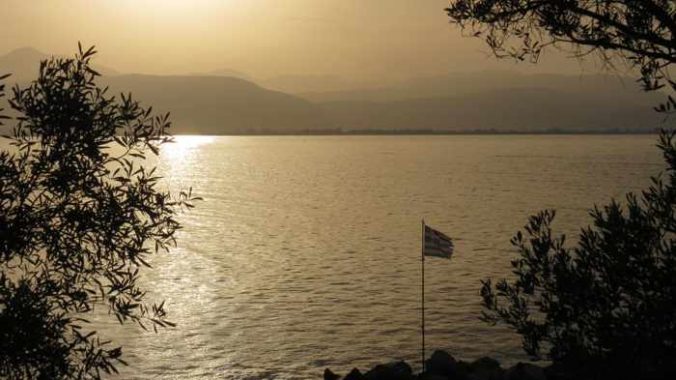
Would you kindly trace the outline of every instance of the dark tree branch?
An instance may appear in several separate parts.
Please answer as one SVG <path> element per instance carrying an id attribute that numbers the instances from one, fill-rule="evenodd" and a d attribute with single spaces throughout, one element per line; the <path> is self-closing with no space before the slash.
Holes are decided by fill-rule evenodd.
<path id="1" fill-rule="evenodd" d="M 601 58 L 607 62 L 614 57 L 607 52 L 611 51 L 641 70 L 643 82 L 654 84 L 669 76 L 664 68 L 676 62 L 676 2 L 669 0 L 549 0 L 454 0 L 446 10 L 452 22 L 471 30 L 472 35 L 484 38 L 497 56 L 511 56 L 521 59 L 529 54 L 535 61 L 544 48 L 551 45 L 568 44 L 602 53 Z M 649 88 L 660 87 L 657 83 Z"/>

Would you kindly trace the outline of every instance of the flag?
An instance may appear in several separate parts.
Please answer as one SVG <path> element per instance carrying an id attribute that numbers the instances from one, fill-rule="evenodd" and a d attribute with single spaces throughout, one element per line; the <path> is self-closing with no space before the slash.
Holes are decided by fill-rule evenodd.
<path id="1" fill-rule="evenodd" d="M 425 225 L 424 228 L 424 249 L 423 254 L 426 256 L 432 256 L 450 259 L 454 250 L 454 244 L 451 238 L 440 232 L 432 228 Z"/>

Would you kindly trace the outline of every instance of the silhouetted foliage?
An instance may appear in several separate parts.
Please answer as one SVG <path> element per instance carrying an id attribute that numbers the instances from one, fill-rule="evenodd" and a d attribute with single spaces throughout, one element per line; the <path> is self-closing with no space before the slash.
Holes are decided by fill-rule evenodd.
<path id="1" fill-rule="evenodd" d="M 99 339 L 96 332 L 87 329 L 87 315 L 99 304 L 120 322 L 133 321 L 145 328 L 173 326 L 166 318 L 163 305 L 144 304 L 145 291 L 137 285 L 141 268 L 148 267 L 148 256 L 175 244 L 175 233 L 181 227 L 175 216 L 195 199 L 187 191 L 176 197 L 162 189 L 154 167 L 146 161 L 146 154 L 157 155 L 160 145 L 170 141 L 168 115 L 154 116 L 128 96 L 108 97 L 105 89 L 97 88 L 95 80 L 98 75 L 89 65 L 94 52 L 93 47 L 85 51 L 81 47 L 75 59 L 52 59 L 41 62 L 38 79 L 25 88 L 14 87 L 8 103 L 19 116 L 9 139 L 11 148 L 0 153 L 0 378 L 77 379 L 98 379 L 102 373 L 116 372 L 115 365 L 122 362 L 121 349 Z"/>
<path id="2" fill-rule="evenodd" d="M 676 253 L 674 249 L 676 185 L 676 149 L 673 131 L 661 133 L 659 145 L 667 164 L 667 178 L 654 177 L 650 188 L 639 195 L 628 194 L 624 205 L 615 201 L 604 207 L 592 209 L 593 226 L 583 229 L 575 246 L 569 249 L 565 244 L 565 236 L 555 236 L 550 228 L 556 212 L 548 209 L 530 218 L 525 228 L 527 237 L 520 232 L 511 240 L 520 253 L 520 258 L 512 261 L 514 280 L 483 281 L 481 292 L 484 308 L 482 319 L 492 323 L 503 323 L 515 329 L 522 337 L 524 350 L 535 358 L 546 357 L 578 376 L 605 376 L 646 378 L 663 376 L 668 372 L 674 376 L 676 352 Z M 487 42 L 497 56 L 537 61 L 542 51 L 549 46 L 570 46 L 581 56 L 597 52 L 605 63 L 623 61 L 640 70 L 642 85 L 648 91 L 661 89 L 667 85 L 676 91 L 676 83 L 669 78 L 670 65 L 676 63 L 676 4 L 673 0 L 611 1 L 564 0 L 560 1 L 515 0 L 453 0 L 446 10 L 451 20 Z M 657 107 L 656 111 L 669 113 L 676 111 L 676 101 L 669 95 L 667 102 Z"/>
<path id="3" fill-rule="evenodd" d="M 491 280 L 484 281 L 481 292 L 484 308 L 482 319 L 494 323 L 506 323 L 522 335 L 524 350 L 534 357 L 545 357 L 578 369 L 596 363 L 607 372 L 641 374 L 646 379 L 652 371 L 665 370 L 676 357 L 676 222 L 674 211 L 676 200 L 676 147 L 673 132 L 663 132 L 658 145 L 668 166 L 665 178 L 653 177 L 651 186 L 639 196 L 631 193 L 627 195 L 625 206 L 615 201 L 602 208 L 595 207 L 590 213 L 594 224 L 582 230 L 577 244 L 572 248 L 565 247 L 565 236 L 554 236 L 551 226 L 555 213 L 551 210 L 543 211 L 529 219 L 525 236 L 519 231 L 511 241 L 520 253 L 520 258 L 511 261 L 515 280 L 500 280 L 494 285 Z"/>
<path id="4" fill-rule="evenodd" d="M 642 83 L 645 90 L 654 90 L 662 88 L 667 84 L 676 91 L 676 85 L 669 77 L 668 66 L 676 62 L 676 2 L 672 0 L 559 0 L 553 1 L 531 0 L 453 0 L 446 10 L 452 21 L 469 30 L 473 36 L 483 38 L 498 57 L 506 56 L 537 61 L 542 51 L 549 46 L 573 47 L 580 56 L 597 52 L 606 63 L 612 64 L 614 58 L 627 62 L 640 70 Z M 676 101 L 670 96 L 666 103 L 658 107 L 659 111 L 668 112 L 676 110 Z"/>

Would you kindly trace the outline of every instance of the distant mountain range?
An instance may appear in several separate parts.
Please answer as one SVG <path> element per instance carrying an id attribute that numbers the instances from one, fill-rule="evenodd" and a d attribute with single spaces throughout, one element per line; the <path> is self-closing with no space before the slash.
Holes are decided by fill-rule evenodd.
<path id="1" fill-rule="evenodd" d="M 284 76 L 258 81 L 270 87 L 294 92 L 286 93 L 258 86 L 248 75 L 236 70 L 221 70 L 208 73 L 177 76 L 122 74 L 104 66 L 95 66 L 103 75 L 101 83 L 110 86 L 111 93 L 131 92 L 136 99 L 160 112 L 171 111 L 175 133 L 214 134 L 273 134 L 277 133 L 384 132 L 389 131 L 397 133 L 482 131 L 503 132 L 551 132 L 650 131 L 660 126 L 660 117 L 651 108 L 661 99 L 659 95 L 642 93 L 632 79 L 603 75 L 528 75 L 511 72 L 454 73 L 444 76 L 419 78 L 378 88 L 349 88 L 349 82 L 334 76 Z M 0 57 L 0 73 L 12 72 L 12 81 L 25 84 L 37 76 L 38 61 L 49 56 L 32 48 L 22 48 Z"/>
<path id="2" fill-rule="evenodd" d="M 159 76 L 134 74 L 105 77 L 101 81 L 108 85 L 113 92 L 131 92 L 134 98 L 160 112 L 171 112 L 175 133 L 206 134 L 254 134 L 288 132 L 304 133 L 323 128 L 329 123 L 323 117 L 321 108 L 299 97 L 262 88 L 251 82 L 233 77 L 211 76 Z"/>
<path id="3" fill-rule="evenodd" d="M 577 132 L 643 130 L 654 130 L 661 119 L 651 108 L 661 100 L 660 95 L 643 93 L 631 79 L 597 75 L 574 76 L 556 75 L 525 75 L 512 72 L 490 72 L 455 74 L 443 77 L 420 79 L 389 88 L 355 91 L 303 94 L 306 98 L 322 106 L 325 116 L 341 127 L 379 129 L 409 129 L 467 131 L 491 130 L 496 132 L 519 131 L 540 132 L 558 130 Z"/>

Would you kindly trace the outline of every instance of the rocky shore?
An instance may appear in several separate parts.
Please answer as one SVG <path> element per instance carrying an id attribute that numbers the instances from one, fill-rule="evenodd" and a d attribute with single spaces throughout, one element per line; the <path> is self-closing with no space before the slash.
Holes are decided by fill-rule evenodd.
<path id="1" fill-rule="evenodd" d="M 403 361 L 377 365 L 366 372 L 361 372 L 357 367 L 344 376 L 337 375 L 327 368 L 324 373 L 324 380 L 540 380 L 559 379 L 550 367 L 542 367 L 527 363 L 520 363 L 508 368 L 502 368 L 498 361 L 488 357 L 484 357 L 471 362 L 457 360 L 447 352 L 438 350 L 434 352 L 426 362 L 426 371 L 418 374 L 414 373 L 410 365 Z"/>

